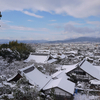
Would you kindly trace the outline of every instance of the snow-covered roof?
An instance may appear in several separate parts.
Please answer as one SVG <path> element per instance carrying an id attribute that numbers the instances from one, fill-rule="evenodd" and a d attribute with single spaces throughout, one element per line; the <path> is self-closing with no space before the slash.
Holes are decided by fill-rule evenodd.
<path id="1" fill-rule="evenodd" d="M 33 68 L 35 69 L 32 69 L 33 65 L 29 66 L 20 70 L 23 74 L 24 72 L 24 74 L 31 84 L 36 85 L 37 85 L 41 88 L 40 89 L 51 79 L 51 77 L 46 75 L 41 72 L 35 67 Z"/>
<path id="2" fill-rule="evenodd" d="M 77 66 L 77 64 L 73 64 L 75 65 L 64 65 L 55 69 L 59 70 L 58 71 L 52 75 L 51 74 L 52 78 L 57 77 L 55 78 L 59 78 L 63 77 L 67 79 L 68 78 L 70 78 L 65 74 L 72 70 L 76 68 Z"/>
<path id="3" fill-rule="evenodd" d="M 57 87 L 71 94 L 75 93 L 74 92 L 75 83 L 72 82 L 64 78 L 59 78 L 57 79 L 51 79 L 49 83 L 43 88 L 43 90 L 47 90 L 52 88 L 56 88 Z"/>
<path id="4" fill-rule="evenodd" d="M 77 64 L 73 64 L 75 65 L 64 65 L 63 64 L 62 69 L 64 69 L 66 70 L 66 74 L 67 73 L 72 70 L 76 68 L 77 66 Z"/>
<path id="5" fill-rule="evenodd" d="M 66 73 L 76 68 L 78 63 L 77 64 L 69 65 L 63 65 L 56 68 L 58 70 L 66 70 Z"/>
<path id="6" fill-rule="evenodd" d="M 26 67 L 25 67 L 21 69 L 18 70 L 21 71 L 21 72 L 25 70 L 31 68 L 29 67 L 34 67 L 34 64 L 31 65 Z"/>
<path id="7" fill-rule="evenodd" d="M 52 75 L 50 76 L 53 78 L 63 78 L 68 79 L 69 78 L 66 74 L 66 70 L 62 70 L 58 71 Z"/>
<path id="8" fill-rule="evenodd" d="M 96 85 L 100 85 L 100 81 L 98 80 L 90 80 L 90 83 Z"/>
<path id="9" fill-rule="evenodd" d="M 56 77 L 63 72 L 61 71 L 63 70 L 60 70 L 51 75 L 52 78 Z"/>
<path id="10" fill-rule="evenodd" d="M 52 57 L 56 59 L 57 57 L 58 59 L 58 55 L 56 53 L 55 55 L 51 55 Z"/>
<path id="11" fill-rule="evenodd" d="M 7 78 L 7 82 L 9 82 L 18 76 L 18 73 L 15 74 L 15 75 L 8 79 Z"/>
<path id="12" fill-rule="evenodd" d="M 38 63 L 45 63 L 45 62 L 47 59 L 47 55 L 31 55 L 30 53 L 29 57 L 23 62 L 28 62 L 32 60 L 34 60 Z"/>
<path id="13" fill-rule="evenodd" d="M 81 64 L 80 63 L 81 66 L 79 67 L 89 74 L 95 78 L 99 79 L 100 81 L 100 71 L 90 63 L 86 60 Z"/>
<path id="14" fill-rule="evenodd" d="M 63 54 L 57 56 L 61 58 L 59 59 L 64 59 L 66 56 Z"/>
<path id="15" fill-rule="evenodd" d="M 100 71 L 100 66 L 94 66 L 94 67 Z"/>
<path id="16" fill-rule="evenodd" d="M 44 87 L 43 86 L 51 79 L 51 76 L 46 75 L 39 71 L 34 65 L 34 64 L 31 65 L 24 68 L 20 69 L 19 70 L 20 73 L 19 73 L 22 77 L 24 75 L 29 82 L 31 84 L 37 86 L 39 86 L 40 89 Z M 9 81 L 16 77 L 17 74 L 12 77 L 13 78 L 8 79 L 8 81 Z"/>
<path id="17" fill-rule="evenodd" d="M 65 53 L 77 54 L 77 51 L 66 51 Z"/>
<path id="18" fill-rule="evenodd" d="M 57 61 L 57 59 L 51 59 L 46 62 L 48 63 L 52 63 Z"/>

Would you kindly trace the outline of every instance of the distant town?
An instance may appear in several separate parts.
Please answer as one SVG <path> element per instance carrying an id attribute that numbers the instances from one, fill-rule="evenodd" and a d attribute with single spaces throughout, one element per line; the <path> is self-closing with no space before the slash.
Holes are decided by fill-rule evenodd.
<path id="1" fill-rule="evenodd" d="M 32 44 L 27 44 L 19 43 L 16 41 L 11 41 L 13 42 L 9 42 L 9 44 L 2 44 L 0 48 L 0 88 L 2 92 L 0 92 L 0 98 L 4 100 L 3 98 L 9 98 L 6 100 L 14 100 L 12 99 L 19 100 L 24 100 L 23 98 L 27 98 L 25 100 L 28 100 L 28 96 L 31 100 L 35 100 L 34 97 L 37 100 L 66 100 L 64 99 L 71 100 L 99 100 L 100 98 L 100 47 L 100 43 L 48 43 L 44 43 L 38 44 L 40 43 Z M 27 47 L 31 49 L 29 51 L 27 48 Z M 3 91 L 3 88 L 5 88 L 5 91 Z M 20 93 L 18 95 L 18 90 Z M 29 53 L 27 51 L 26 53 L 27 49 Z M 20 96 L 22 94 L 21 98 Z"/>

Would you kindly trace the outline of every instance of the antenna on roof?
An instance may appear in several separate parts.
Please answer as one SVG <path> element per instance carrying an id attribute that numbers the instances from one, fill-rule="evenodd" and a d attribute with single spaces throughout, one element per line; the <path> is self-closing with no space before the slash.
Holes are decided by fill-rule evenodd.
<path id="1" fill-rule="evenodd" d="M 2 16 L 1 14 L 1 10 L 0 12 L 0 20 Z M 0 26 L 1 28 L 1 24 Z"/>

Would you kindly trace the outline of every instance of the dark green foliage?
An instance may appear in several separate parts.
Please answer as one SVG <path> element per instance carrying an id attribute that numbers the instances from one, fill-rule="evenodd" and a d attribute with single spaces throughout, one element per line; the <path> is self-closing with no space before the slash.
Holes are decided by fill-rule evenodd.
<path id="1" fill-rule="evenodd" d="M 56 100 L 55 97 L 55 92 L 54 87 L 53 89 L 52 87 L 50 92 L 51 98 L 52 100 Z"/>
<path id="2" fill-rule="evenodd" d="M 7 86 L 0 87 L 0 95 L 5 94 L 10 94 L 11 92 L 11 87 L 6 85 Z"/>
<path id="3" fill-rule="evenodd" d="M 2 44 L 0 47 L 0 56 L 1 56 L 6 59 L 8 59 L 8 60 L 10 63 L 13 59 L 18 60 L 22 60 L 23 58 L 23 60 L 27 58 L 29 56 L 30 52 L 33 52 L 35 50 L 31 50 L 33 49 L 28 45 L 23 43 L 19 43 L 16 41 L 12 41 L 10 42 L 8 43 L 10 44 Z"/>
<path id="4" fill-rule="evenodd" d="M 5 95 L 2 97 L 2 100 L 12 100 L 8 98 L 9 97 Z"/>

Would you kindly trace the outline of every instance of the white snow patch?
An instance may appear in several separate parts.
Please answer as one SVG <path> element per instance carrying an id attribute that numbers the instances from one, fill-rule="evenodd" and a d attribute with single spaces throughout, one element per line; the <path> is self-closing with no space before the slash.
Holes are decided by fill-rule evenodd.
<path id="1" fill-rule="evenodd" d="M 24 61 L 24 62 L 28 62 L 32 60 L 34 60 L 38 63 L 45 63 L 47 59 L 47 56 L 45 55 L 29 55 L 29 57 L 25 60 Z"/>

